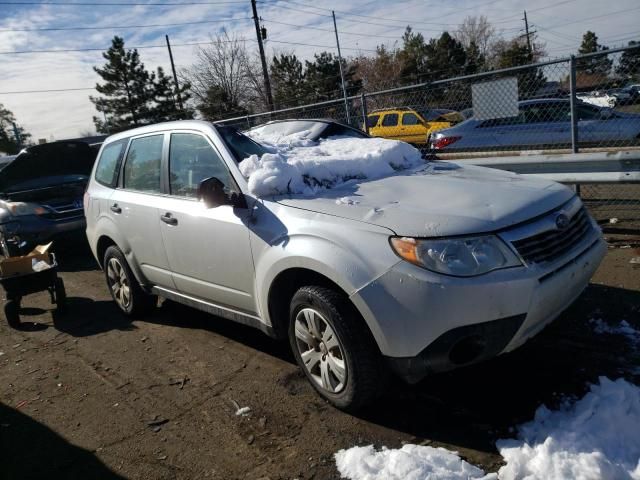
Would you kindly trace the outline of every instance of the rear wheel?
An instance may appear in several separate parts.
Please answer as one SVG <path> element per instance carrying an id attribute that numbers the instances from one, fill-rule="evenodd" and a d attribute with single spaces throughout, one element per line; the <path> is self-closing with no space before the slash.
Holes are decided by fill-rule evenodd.
<path id="1" fill-rule="evenodd" d="M 321 396 L 340 409 L 353 410 L 371 401 L 381 389 L 386 378 L 380 356 L 370 333 L 346 298 L 335 291 L 324 287 L 308 286 L 298 289 L 291 302 L 290 312 L 289 339 L 295 358 L 312 385 Z"/>
<path id="2" fill-rule="evenodd" d="M 128 316 L 139 316 L 150 312 L 157 304 L 157 296 L 150 295 L 143 291 L 132 272 L 122 252 L 115 246 L 111 246 L 105 251 L 104 262 L 104 269 L 107 283 L 112 297 L 122 312 Z"/>
<path id="3" fill-rule="evenodd" d="M 20 305 L 20 301 L 15 299 L 10 299 L 12 300 L 7 300 L 4 306 L 4 310 L 5 316 L 9 325 L 14 328 L 20 325 L 20 318 L 19 313 Z"/>
<path id="4" fill-rule="evenodd" d="M 66 307 L 66 303 L 67 299 L 65 286 L 62 278 L 57 278 L 55 282 L 55 295 L 56 307 L 57 311 L 64 311 Z"/>

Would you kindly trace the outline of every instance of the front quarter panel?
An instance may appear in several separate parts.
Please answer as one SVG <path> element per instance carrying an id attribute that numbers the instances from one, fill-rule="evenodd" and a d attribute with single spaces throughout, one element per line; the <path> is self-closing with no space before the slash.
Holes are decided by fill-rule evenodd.
<path id="1" fill-rule="evenodd" d="M 253 221 L 250 227 L 252 251 L 255 259 L 257 301 L 260 315 L 271 326 L 273 321 L 269 316 L 268 299 L 269 287 L 279 274 L 290 268 L 305 268 L 326 276 L 349 295 L 387 271 L 399 261 L 388 243 L 389 237 L 394 233 L 387 229 L 364 223 L 291 207 L 268 201 L 258 201 L 253 212 Z"/>

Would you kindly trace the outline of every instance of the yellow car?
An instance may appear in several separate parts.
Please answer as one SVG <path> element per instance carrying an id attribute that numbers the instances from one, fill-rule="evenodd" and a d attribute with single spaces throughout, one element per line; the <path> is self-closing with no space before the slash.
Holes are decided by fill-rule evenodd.
<path id="1" fill-rule="evenodd" d="M 421 111 L 406 107 L 375 110 L 367 116 L 368 133 L 372 136 L 399 140 L 418 145 L 427 144 L 429 136 L 432 132 L 450 127 L 464 120 L 463 116 L 457 111 L 442 109 L 428 109 Z"/>

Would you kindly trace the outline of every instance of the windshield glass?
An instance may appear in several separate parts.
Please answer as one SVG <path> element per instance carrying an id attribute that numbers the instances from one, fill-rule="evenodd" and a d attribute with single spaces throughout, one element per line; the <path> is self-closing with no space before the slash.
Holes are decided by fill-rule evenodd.
<path id="1" fill-rule="evenodd" d="M 237 163 L 254 154 L 259 156 L 259 157 L 266 153 L 269 153 L 264 147 L 232 127 L 226 126 L 216 126 L 217 131 L 219 132 L 223 140 L 233 155 Z"/>

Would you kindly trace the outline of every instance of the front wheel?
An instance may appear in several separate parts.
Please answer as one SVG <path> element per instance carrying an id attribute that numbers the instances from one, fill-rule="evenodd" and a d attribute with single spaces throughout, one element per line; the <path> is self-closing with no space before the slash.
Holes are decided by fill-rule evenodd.
<path id="1" fill-rule="evenodd" d="M 111 246 L 106 250 L 104 258 L 104 269 L 107 283 L 112 297 L 122 312 L 128 316 L 136 316 L 143 315 L 150 312 L 157 304 L 157 297 L 144 292 L 138 283 L 129 266 L 122 252 L 115 246 Z"/>
<path id="2" fill-rule="evenodd" d="M 307 286 L 299 289 L 291 300 L 290 311 L 289 339 L 295 358 L 312 385 L 321 396 L 338 408 L 345 410 L 354 410 L 372 400 L 382 388 L 385 378 L 380 355 L 372 337 L 366 326 L 345 297 L 332 289 L 314 286 Z"/>

